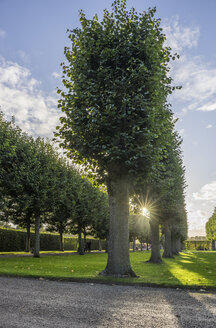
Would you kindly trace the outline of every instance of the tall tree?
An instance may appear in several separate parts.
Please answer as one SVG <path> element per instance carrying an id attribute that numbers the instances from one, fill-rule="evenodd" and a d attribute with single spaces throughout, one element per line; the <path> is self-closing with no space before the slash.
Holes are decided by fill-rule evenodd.
<path id="1" fill-rule="evenodd" d="M 212 243 L 212 250 L 215 250 L 216 233 L 216 208 L 215 208 L 213 213 L 211 217 L 209 219 L 206 224 L 206 233 L 207 239 L 209 239 Z"/>
<path id="2" fill-rule="evenodd" d="M 0 137 L 3 141 L 2 146 L 0 150 L 1 166 L 0 186 L 5 194 L 10 196 L 16 205 L 17 209 L 17 213 L 21 220 L 23 226 L 23 219 L 25 216 L 26 222 L 26 227 L 29 231 L 29 222 L 30 218 L 34 217 L 35 227 L 35 239 L 34 256 L 39 257 L 40 242 L 39 240 L 40 218 L 41 214 L 48 210 L 51 203 L 50 199 L 55 182 L 55 176 L 54 172 L 56 159 L 58 156 L 50 143 L 39 138 L 35 140 L 24 133 L 12 123 L 6 122 L 1 118 L 1 122 Z"/>
<path id="3" fill-rule="evenodd" d="M 64 250 L 63 241 L 63 233 L 68 232 L 69 227 L 71 224 L 74 215 L 75 209 L 77 191 L 80 187 L 81 181 L 80 177 L 74 168 L 66 163 L 62 159 L 57 162 L 58 169 L 56 173 L 56 182 L 53 191 L 53 199 L 48 216 L 46 213 L 46 222 L 49 226 L 45 229 L 49 231 L 54 231 L 59 233 L 60 245 L 60 250 L 62 251 Z"/>
<path id="4" fill-rule="evenodd" d="M 104 11 L 103 19 L 100 23 L 96 14 L 92 20 L 87 19 L 81 10 L 80 15 L 81 28 L 69 31 L 69 38 L 72 43 L 72 49 L 66 46 L 65 53 L 67 64 L 62 64 L 64 77 L 63 82 L 66 91 L 59 90 L 61 97 L 59 105 L 64 114 L 57 134 L 62 140 L 61 144 L 74 162 L 84 165 L 93 171 L 97 177 L 106 182 L 109 196 L 110 216 L 108 250 L 108 262 L 103 274 L 123 276 L 128 275 L 135 276 L 130 264 L 128 223 L 129 209 L 129 194 L 128 189 L 129 183 L 135 176 L 142 177 L 146 175 L 160 158 L 162 150 L 158 145 L 158 141 L 166 132 L 167 121 L 170 117 L 170 111 L 166 103 L 167 95 L 172 92 L 171 79 L 167 74 L 169 70 L 168 65 L 170 60 L 176 58 L 170 52 L 170 48 L 164 47 L 165 36 L 160 27 L 160 20 L 154 17 L 155 9 L 138 14 L 134 8 L 127 12 L 125 0 L 115 0 L 112 5 L 112 12 Z"/>

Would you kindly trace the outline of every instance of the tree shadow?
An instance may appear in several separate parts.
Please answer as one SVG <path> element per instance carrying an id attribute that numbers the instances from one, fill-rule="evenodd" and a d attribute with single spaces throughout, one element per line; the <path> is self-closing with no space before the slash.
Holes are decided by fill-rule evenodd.
<path id="1" fill-rule="evenodd" d="M 215 294 L 210 295 L 203 293 L 165 288 L 158 288 L 127 286 L 108 285 L 89 283 L 77 283 L 27 279 L 7 278 L 0 278 L 0 286 L 2 303 L 0 310 L 0 315 L 2 319 L 2 324 L 7 321 L 7 327 L 19 327 L 20 322 L 27 323 L 27 327 L 35 326 L 56 327 L 80 327 L 84 328 L 103 327 L 139 327 L 152 328 L 156 327 L 167 328 L 189 328 L 194 327 L 211 328 L 215 327 L 216 318 L 215 314 L 216 296 Z"/>
<path id="2" fill-rule="evenodd" d="M 201 289 L 203 285 L 204 286 L 216 287 L 216 274 L 215 270 L 216 264 L 216 254 L 214 253 L 195 252 L 191 253 L 182 253 L 178 256 L 175 257 L 175 261 L 177 265 L 178 266 L 187 272 L 193 273 L 197 278 L 197 285 L 199 285 Z"/>
<path id="3" fill-rule="evenodd" d="M 216 328 L 216 294 L 214 293 L 199 292 L 192 290 L 178 290 L 178 294 L 177 297 L 169 297 L 171 296 L 166 294 L 167 300 L 172 308 L 174 314 L 178 321 L 178 327 L 186 328 L 190 328 L 194 327 L 195 328 L 199 327 L 206 328 Z"/>

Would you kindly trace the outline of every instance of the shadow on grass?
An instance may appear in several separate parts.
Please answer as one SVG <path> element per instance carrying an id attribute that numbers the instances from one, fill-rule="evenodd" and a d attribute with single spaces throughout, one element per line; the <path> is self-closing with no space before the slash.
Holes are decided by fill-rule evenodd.
<path id="1" fill-rule="evenodd" d="M 189 277 L 191 276 L 193 280 L 197 281 L 197 285 L 204 286 L 208 287 L 209 286 L 216 288 L 216 274 L 215 270 L 216 266 L 216 253 L 193 252 L 187 253 L 182 253 L 178 256 L 175 257 L 175 266 L 177 270 L 179 270 L 179 280 L 185 281 L 183 274 Z M 174 271 L 170 264 L 170 269 L 172 273 L 177 274 L 178 272 Z M 188 278 L 188 279 L 190 283 L 190 278 Z"/>

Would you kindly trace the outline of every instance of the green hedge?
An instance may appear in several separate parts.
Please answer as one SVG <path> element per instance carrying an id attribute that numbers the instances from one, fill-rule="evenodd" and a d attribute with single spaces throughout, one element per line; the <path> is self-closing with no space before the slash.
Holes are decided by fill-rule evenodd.
<path id="1" fill-rule="evenodd" d="M 64 250 L 77 250 L 78 248 L 78 238 L 72 237 L 64 237 Z"/>
<path id="2" fill-rule="evenodd" d="M 24 231 L 14 229 L 0 228 L 0 252 L 12 252 L 25 251 L 26 247 L 26 232 Z M 60 242 L 58 234 L 46 233 L 40 233 L 40 247 L 41 251 L 55 251 L 60 249 Z M 65 236 L 64 239 L 64 250 L 78 250 L 78 238 L 74 237 L 69 237 Z M 87 241 L 91 241 L 91 250 L 99 250 L 99 241 L 95 239 L 87 239 Z M 34 243 L 35 237 L 34 233 L 31 233 L 31 248 L 34 249 Z M 103 251 L 106 248 L 106 241 L 102 240 L 101 242 Z"/>
<path id="3" fill-rule="evenodd" d="M 99 250 L 99 240 L 97 239 L 91 239 L 87 238 L 86 241 L 88 241 L 86 242 L 91 241 L 91 250 Z M 106 248 L 106 240 L 101 240 L 102 251 L 103 250 L 107 249 Z"/>
<path id="4" fill-rule="evenodd" d="M 211 242 L 207 240 L 205 241 L 196 241 L 186 240 L 185 243 L 185 248 L 188 250 L 211 250 Z"/>
<path id="5" fill-rule="evenodd" d="M 20 251 L 24 251 L 25 249 L 26 237 L 26 233 L 21 231 L 17 231 L 8 229 L 0 228 L 0 252 L 7 252 Z"/>

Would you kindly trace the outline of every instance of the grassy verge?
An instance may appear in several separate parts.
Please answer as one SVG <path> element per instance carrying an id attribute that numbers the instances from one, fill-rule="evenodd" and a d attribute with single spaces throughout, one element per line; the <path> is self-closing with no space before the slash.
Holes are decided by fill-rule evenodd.
<path id="1" fill-rule="evenodd" d="M 75 255 L 61 256 L 49 256 L 38 258 L 28 257 L 0 258 L 0 275 L 10 275 L 14 276 L 63 279 L 76 280 L 82 280 L 114 283 L 137 284 L 176 287 L 199 288 L 216 289 L 216 253 L 206 252 L 188 252 L 182 253 L 174 259 L 164 259 L 162 264 L 154 264 L 146 263 L 150 256 L 150 252 L 136 252 L 131 254 L 131 263 L 134 270 L 140 278 L 116 278 L 99 276 L 99 272 L 105 268 L 107 258 L 107 254 L 87 254 L 84 256 Z"/>

